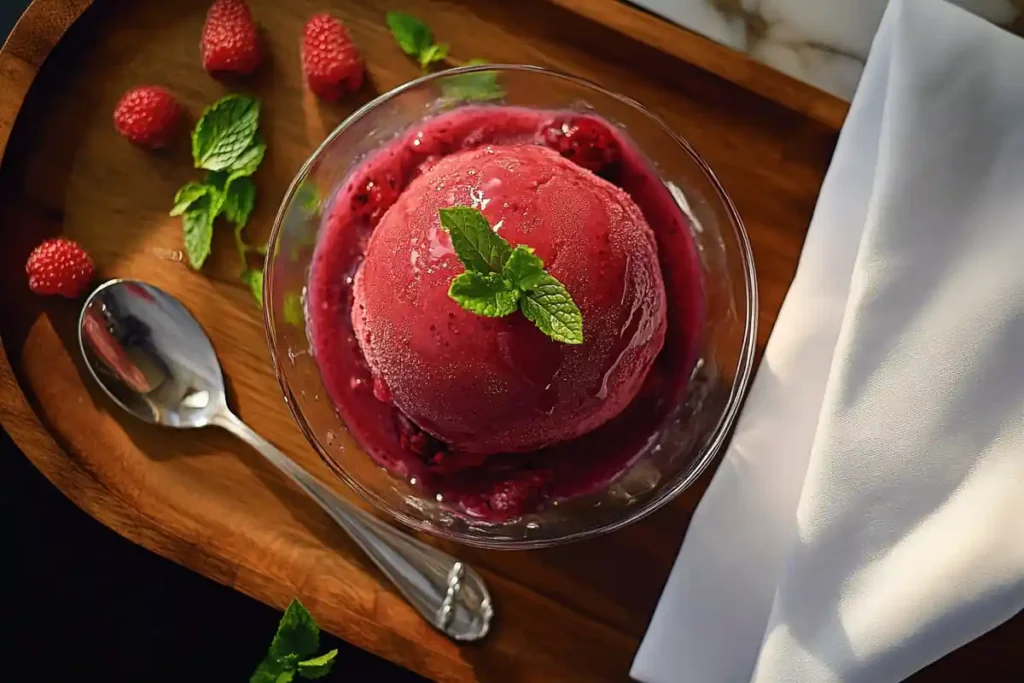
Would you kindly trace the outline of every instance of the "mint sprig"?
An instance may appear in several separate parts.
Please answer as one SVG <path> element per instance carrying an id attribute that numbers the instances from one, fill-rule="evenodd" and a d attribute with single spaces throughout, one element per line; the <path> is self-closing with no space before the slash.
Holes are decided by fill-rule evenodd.
<path id="1" fill-rule="evenodd" d="M 214 222 L 222 214 L 233 226 L 234 241 L 242 264 L 241 277 L 262 307 L 262 271 L 249 269 L 247 263 L 250 252 L 265 253 L 265 247 L 248 245 L 242 236 L 255 205 L 256 189 L 251 179 L 264 158 L 267 147 L 258 130 L 260 106 L 257 99 L 243 95 L 228 95 L 207 108 L 192 132 L 192 150 L 195 167 L 208 171 L 203 182 L 189 182 L 177 192 L 171 216 L 182 216 L 185 250 L 191 266 L 198 271 L 203 266 L 211 251 Z"/>
<path id="2" fill-rule="evenodd" d="M 500 273 L 481 273 L 467 270 L 452 281 L 449 290 L 449 296 L 463 308 L 481 316 L 490 317 L 502 317 L 515 312 L 518 308 L 519 290 L 508 287 Z"/>
<path id="3" fill-rule="evenodd" d="M 249 683 L 288 683 L 294 680 L 296 674 L 301 678 L 310 680 L 322 678 L 329 673 L 338 653 L 336 648 L 320 656 L 312 656 L 319 648 L 319 639 L 320 629 L 308 611 L 297 599 L 293 599 L 283 615 L 266 656 L 249 679 Z"/>
<path id="4" fill-rule="evenodd" d="M 413 16 L 403 12 L 389 11 L 386 16 L 386 22 L 392 34 L 404 53 L 416 59 L 421 68 L 425 71 L 432 63 L 444 61 L 447 56 L 449 47 L 447 43 L 435 43 L 433 33 L 425 23 Z"/>
<path id="5" fill-rule="evenodd" d="M 457 255 L 468 271 L 474 271 L 485 274 L 491 272 L 496 273 L 501 272 L 512 251 L 511 245 L 491 229 L 490 225 L 480 211 L 467 207 L 453 207 L 440 210 L 440 221 L 442 226 L 449 234 Z"/>
<path id="6" fill-rule="evenodd" d="M 228 95 L 207 108 L 192 132 L 192 152 L 196 168 L 214 171 L 230 169 L 235 163 L 251 146 L 257 130 L 260 110 L 259 101 L 254 98 L 243 95 Z"/>
<path id="7" fill-rule="evenodd" d="M 443 95 L 448 99 L 461 102 L 484 102 L 502 99 L 506 94 L 503 88 L 498 84 L 498 72 L 482 70 L 478 72 L 459 74 L 446 77 L 441 84 Z M 477 59 L 471 59 L 463 65 L 468 66 L 476 66 L 488 64 L 487 60 Z"/>
<path id="8" fill-rule="evenodd" d="M 432 64 L 446 62 L 456 66 L 464 65 L 469 66 L 488 64 L 487 60 L 475 58 L 463 63 L 449 57 L 450 43 L 436 41 L 433 32 L 424 22 L 413 16 L 403 12 L 389 11 L 386 16 L 386 22 L 394 38 L 404 53 L 415 59 L 424 73 L 428 73 Z M 482 102 L 500 99 L 505 96 L 505 90 L 498 84 L 496 71 L 483 71 L 476 73 L 462 74 L 446 77 L 440 83 L 444 97 L 455 102 Z"/>
<path id="9" fill-rule="evenodd" d="M 544 262 L 526 244 L 513 247 L 493 230 L 481 211 L 467 207 L 452 207 L 439 210 L 441 227 L 450 234 L 456 254 L 466 270 L 454 278 L 449 288 L 449 296 L 464 309 L 484 317 L 504 317 L 519 310 L 543 332 L 554 340 L 563 343 L 577 345 L 584 342 L 582 314 L 564 285 L 544 269 Z"/>

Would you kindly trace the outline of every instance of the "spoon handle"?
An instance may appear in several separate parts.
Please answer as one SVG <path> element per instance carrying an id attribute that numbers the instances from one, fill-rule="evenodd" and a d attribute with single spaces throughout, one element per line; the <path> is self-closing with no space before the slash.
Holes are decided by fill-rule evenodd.
<path id="1" fill-rule="evenodd" d="M 470 567 L 447 554 L 410 536 L 363 512 L 340 497 L 283 453 L 255 432 L 230 411 L 225 410 L 212 418 L 210 422 L 231 432 L 252 446 L 308 494 L 346 531 L 413 606 L 427 621 L 453 639 L 461 641 L 478 640 L 487 634 L 493 609 L 487 588 L 481 577 Z"/>

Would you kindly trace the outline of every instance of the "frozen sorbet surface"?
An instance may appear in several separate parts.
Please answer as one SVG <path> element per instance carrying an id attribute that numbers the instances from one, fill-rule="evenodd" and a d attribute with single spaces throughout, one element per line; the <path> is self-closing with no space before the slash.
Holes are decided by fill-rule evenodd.
<path id="1" fill-rule="evenodd" d="M 407 417 L 458 452 L 485 454 L 534 450 L 583 435 L 618 415 L 636 396 L 665 340 L 666 296 L 654 235 L 637 205 L 626 192 L 544 146 L 496 143 L 444 156 L 409 184 L 374 229 L 354 281 L 352 323 L 360 347 L 372 373 L 378 399 L 392 402 Z M 464 270 L 440 224 L 438 209 L 466 205 L 480 210 L 505 241 L 532 247 L 554 277 L 563 283 L 583 314 L 584 344 L 572 346 L 551 340 L 519 312 L 502 318 L 485 318 L 464 310 L 447 295 L 451 280 Z"/>

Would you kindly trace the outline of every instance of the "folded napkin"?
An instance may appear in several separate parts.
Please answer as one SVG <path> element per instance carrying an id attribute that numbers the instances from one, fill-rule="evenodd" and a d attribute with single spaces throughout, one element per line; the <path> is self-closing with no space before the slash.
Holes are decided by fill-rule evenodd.
<path id="1" fill-rule="evenodd" d="M 893 0 L 886 12 L 820 196 L 794 280 L 726 455 L 696 513 L 630 673 L 644 683 L 754 683 L 896 682 L 1024 610 L 1024 41 L 940 0 Z"/>

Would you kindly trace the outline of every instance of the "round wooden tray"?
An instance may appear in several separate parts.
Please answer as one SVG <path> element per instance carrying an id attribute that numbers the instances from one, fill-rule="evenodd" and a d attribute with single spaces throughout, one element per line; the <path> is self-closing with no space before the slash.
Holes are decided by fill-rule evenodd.
<path id="1" fill-rule="evenodd" d="M 180 224 L 167 215 L 176 187 L 195 177 L 185 136 L 167 153 L 149 154 L 129 146 L 112 129 L 111 112 L 121 92 L 136 84 L 159 83 L 174 91 L 194 117 L 228 89 L 200 69 L 197 44 L 208 0 L 145 1 L 35 0 L 0 53 L 0 152 L 0 214 L 3 226 L 3 315 L 0 319 L 0 422 L 34 464 L 76 504 L 120 534 L 166 557 L 279 608 L 298 595 L 326 629 L 364 648 L 440 681 L 509 680 L 622 681 L 700 493 L 694 490 L 648 520 L 609 537 L 549 551 L 501 554 L 463 548 L 453 549 L 483 571 L 495 594 L 499 615 L 493 636 L 478 646 L 458 646 L 436 633 L 413 613 L 324 514 L 244 446 L 216 429 L 174 433 L 126 418 L 91 384 L 78 357 L 74 329 L 78 303 L 30 295 L 22 269 L 29 250 L 44 237 L 64 234 L 82 243 L 94 255 L 100 276 L 147 279 L 180 297 L 211 333 L 241 417 L 328 482 L 332 475 L 307 445 L 284 405 L 271 367 L 258 310 L 240 280 L 228 230 L 215 236 L 214 255 L 201 274 L 181 263 Z M 717 170 L 748 223 L 758 261 L 765 340 L 790 278 L 835 136 L 831 129 L 542 0 L 503 3 L 470 1 L 250 0 L 271 56 L 258 75 L 235 87 L 262 97 L 269 153 L 255 179 L 260 195 L 249 230 L 265 238 L 282 194 L 304 159 L 329 130 L 369 97 L 415 77 L 419 69 L 400 53 L 384 27 L 384 13 L 398 5 L 427 19 L 457 57 L 540 64 L 598 80 L 649 105 L 692 142 Z M 303 91 L 298 62 L 298 37 L 305 17 L 328 8 L 345 20 L 364 52 L 371 78 L 362 92 L 339 105 L 322 105 Z"/>

